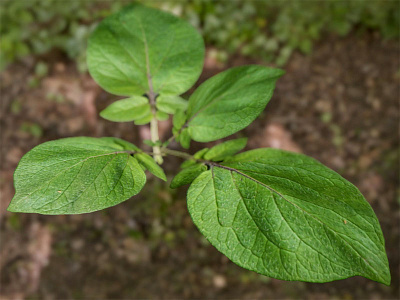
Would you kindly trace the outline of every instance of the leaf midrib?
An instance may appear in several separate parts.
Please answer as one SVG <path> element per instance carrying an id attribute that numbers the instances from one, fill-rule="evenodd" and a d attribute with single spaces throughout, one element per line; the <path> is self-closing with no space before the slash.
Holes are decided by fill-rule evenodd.
<path id="1" fill-rule="evenodd" d="M 235 88 L 232 90 L 229 89 L 229 86 L 226 91 L 222 92 L 223 93 L 216 97 L 204 106 L 202 107 L 196 112 L 193 115 L 186 123 L 186 125 L 190 125 L 188 124 L 198 115 L 215 103 L 222 98 L 235 93 L 239 90 L 247 86 L 257 84 L 270 79 L 276 79 L 276 77 L 272 77 L 266 79 L 264 78 L 255 82 L 251 82 L 250 84 L 245 84 L 244 86 L 240 86 L 240 88 Z M 248 74 L 239 79 L 244 79 L 250 77 L 251 75 L 252 74 Z M 189 101 L 190 103 L 190 98 Z"/>
<path id="2" fill-rule="evenodd" d="M 293 253 L 297 256 L 297 252 L 282 248 L 277 245 L 265 235 L 259 226 L 257 222 L 253 219 L 252 215 L 249 210 L 247 205 L 244 200 L 243 196 L 238 188 L 235 180 L 232 175 L 232 170 L 230 171 L 232 180 L 234 182 L 236 190 L 237 190 L 243 202 L 247 212 L 252 219 L 256 226 L 263 234 L 268 241 L 269 241 L 278 248 L 281 257 L 281 251 L 285 251 Z M 316 252 L 324 257 L 329 261 L 334 264 L 340 267 L 344 267 L 343 266 L 331 260 L 327 256 L 320 252 L 318 250 L 311 246 L 298 236 L 297 234 L 288 223 L 283 216 L 273 196 L 272 197 L 279 212 L 282 218 L 288 226 L 290 229 L 295 235 L 301 241 Z M 286 199 L 282 197 L 279 193 L 277 193 L 279 196 L 286 200 Z M 260 184 L 265 187 L 267 187 L 261 183 Z M 286 269 L 285 267 L 285 271 L 289 274 Z M 284 265 L 283 263 L 282 261 L 282 265 Z M 353 270 L 350 271 L 354 272 Z"/>
<path id="3" fill-rule="evenodd" d="M 233 171 L 240 175 L 245 177 L 263 186 L 272 192 L 280 196 L 281 198 L 294 206 L 327 228 L 334 234 L 339 237 L 348 245 L 350 249 L 357 253 L 357 255 L 363 259 L 363 260 L 377 276 L 379 278 L 384 282 L 386 281 L 371 265 L 352 245 L 348 243 L 348 241 L 342 238 L 340 234 L 317 218 L 316 218 L 310 213 L 284 197 L 283 195 L 274 189 L 269 186 L 246 174 L 239 171 L 239 170 L 225 166 L 217 164 L 213 164 L 213 166 L 228 170 L 232 173 Z M 286 220 L 285 221 L 291 229 L 295 235 L 307 245 L 325 257 L 330 261 L 332 261 L 327 257 L 313 248 L 305 242 L 295 233 Z"/>
<path id="4" fill-rule="evenodd" d="M 116 155 L 124 153 L 125 154 L 129 154 L 133 152 L 128 150 L 126 151 L 117 151 L 109 153 L 102 154 L 93 156 L 86 157 L 85 159 L 81 160 L 78 162 L 59 172 L 53 177 L 49 180 L 45 182 L 38 188 L 34 190 L 33 191 L 22 198 L 21 198 L 17 201 L 22 201 L 27 199 L 30 196 L 36 192 L 41 190 L 45 188 L 45 184 L 47 184 L 48 187 L 48 184 L 63 173 L 64 173 L 77 165 L 86 161 L 90 159 L 104 156 L 111 155 Z"/>
<path id="5" fill-rule="evenodd" d="M 114 157 L 113 157 L 109 160 L 107 162 L 89 185 L 79 194 L 79 196 L 72 201 L 69 201 L 65 194 L 65 196 L 68 201 L 68 202 L 59 207 L 55 209 L 51 209 L 43 210 L 43 212 L 46 212 L 55 210 L 59 210 L 64 207 L 68 205 L 73 204 L 80 199 L 85 192 L 93 185 L 95 188 L 97 197 L 102 198 L 100 197 L 99 197 L 95 183 L 97 179 L 98 179 L 100 175 L 110 164 L 117 156 L 116 154 Z M 122 170 L 120 176 L 116 182 L 113 188 L 111 188 L 107 195 L 102 197 L 107 199 L 108 197 L 115 188 L 120 181 L 128 164 L 129 159 L 129 155 L 128 154 L 126 162 L 123 169 Z M 76 179 L 79 174 L 81 170 L 80 170 L 71 182 L 67 187 L 53 202 L 59 199 L 68 189 Z M 50 203 L 47 203 L 44 205 L 37 209 L 39 210 L 41 209 L 45 206 Z M 86 161 L 82 163 L 81 169 L 82 169 L 84 164 Z M 122 185 L 123 189 L 125 188 Z"/>
<path id="6" fill-rule="evenodd" d="M 329 195 L 320 192 L 309 186 L 305 185 L 302 185 L 305 187 L 311 190 L 320 195 L 324 195 L 325 197 L 332 198 L 337 200 L 341 203 L 350 207 L 351 209 L 356 210 L 354 207 L 340 199 L 337 199 Z M 266 176 L 270 176 L 287 180 L 299 185 L 301 185 L 300 183 L 292 179 L 286 177 L 269 174 L 263 174 L 263 173 L 251 170 L 243 170 L 251 173 L 260 174 Z M 374 224 L 370 223 L 363 215 L 359 214 L 360 217 L 373 228 L 373 232 L 378 240 L 380 240 L 378 233 L 376 231 Z M 333 180 L 330 178 L 328 178 L 321 175 L 317 174 L 314 173 L 309 170 L 295 166 L 297 167 L 290 166 L 293 170 L 294 169 L 297 168 L 306 172 L 315 175 L 319 176 L 327 180 Z M 350 221 L 353 225 L 357 227 L 361 230 L 364 231 L 359 225 L 354 222 Z M 347 218 L 343 216 L 338 213 L 338 212 L 331 210 L 332 211 L 344 219 L 346 219 Z M 272 165 L 268 163 L 269 166 L 274 166 Z M 323 208 L 328 209 L 322 206 L 320 206 Z M 289 166 L 285 166 L 285 167 L 289 167 Z"/>

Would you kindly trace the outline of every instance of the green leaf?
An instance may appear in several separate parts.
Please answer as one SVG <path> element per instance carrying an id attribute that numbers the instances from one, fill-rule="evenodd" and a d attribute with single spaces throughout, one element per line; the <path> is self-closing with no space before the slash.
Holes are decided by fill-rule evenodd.
<path id="1" fill-rule="evenodd" d="M 283 70 L 254 65 L 246 66 L 236 67 L 220 73 L 204 82 L 191 96 L 189 99 L 187 114 L 189 132 L 193 140 L 200 142 L 207 142 L 216 140 L 230 135 L 246 127 L 262 112 L 272 96 L 276 80 L 284 74 Z"/>
<path id="2" fill-rule="evenodd" d="M 314 282 L 326 282 L 358 275 L 389 285 L 390 281 L 388 261 L 385 252 L 384 240 L 379 223 L 371 207 L 361 194 L 357 188 L 333 171 L 313 159 L 306 156 L 274 149 L 259 149 L 238 154 L 228 163 L 216 164 L 209 170 L 201 174 L 192 184 L 188 192 L 188 207 L 194 222 L 200 230 L 215 247 L 238 265 L 265 275 L 284 280 L 296 280 Z"/>
<path id="3" fill-rule="evenodd" d="M 245 148 L 245 147 L 247 143 L 247 138 L 240 138 L 238 139 L 230 140 L 219 144 L 210 149 L 204 156 L 204 159 L 208 160 L 219 161 L 223 160 L 224 159 L 229 156 L 233 155 L 238 152 Z"/>
<path id="4" fill-rule="evenodd" d="M 179 131 L 185 123 L 186 119 L 186 115 L 184 111 L 182 110 L 178 110 L 174 116 L 173 119 L 173 126 L 176 131 Z"/>
<path id="5" fill-rule="evenodd" d="M 202 70 L 204 58 L 204 42 L 199 33 L 188 23 L 168 13 L 138 4 L 128 5 L 118 13 L 112 15 L 103 20 L 90 36 L 87 52 L 87 62 L 90 73 L 97 83 L 108 92 L 118 95 L 142 95 L 150 91 L 151 84 L 155 94 L 168 94 L 179 95 L 188 90 L 198 78 Z"/>
<path id="6" fill-rule="evenodd" d="M 161 111 L 157 111 L 156 114 L 156 119 L 160 121 L 164 121 L 169 119 L 169 115 L 168 114 Z"/>
<path id="7" fill-rule="evenodd" d="M 202 159 L 209 150 L 209 148 L 205 148 L 203 149 L 198 151 L 192 156 L 196 159 Z"/>
<path id="8" fill-rule="evenodd" d="M 179 141 L 182 147 L 186 149 L 188 149 L 190 148 L 190 144 L 191 140 L 188 129 L 186 128 L 184 129 L 183 129 L 179 136 Z"/>
<path id="9" fill-rule="evenodd" d="M 97 140 L 101 140 L 103 142 L 107 142 L 114 145 L 112 146 L 120 149 L 118 150 L 124 150 L 141 151 L 138 147 L 133 144 L 129 142 L 118 138 L 112 137 L 103 137 Z M 91 139 L 90 137 L 89 139 Z"/>
<path id="10" fill-rule="evenodd" d="M 146 180 L 145 174 L 135 158 L 131 156 L 131 151 L 138 148 L 127 142 L 114 138 L 100 138 L 76 137 L 47 142 L 36 147 L 27 153 L 21 160 L 14 174 L 14 181 L 16 193 L 8 209 L 8 211 L 47 214 L 75 214 L 92 212 L 116 205 L 130 198 L 138 193 L 144 185 Z"/>
<path id="11" fill-rule="evenodd" d="M 156 146 L 156 143 L 150 140 L 145 139 L 144 141 L 143 139 L 143 143 L 151 147 Z"/>
<path id="12" fill-rule="evenodd" d="M 183 162 L 180 166 L 181 170 L 182 169 L 192 166 L 196 164 L 196 161 L 192 159 L 188 160 L 187 160 Z"/>
<path id="13" fill-rule="evenodd" d="M 197 151 L 193 156 L 194 159 L 190 159 L 183 162 L 180 166 L 181 169 L 183 169 L 193 165 L 197 163 L 196 160 L 201 159 L 203 158 L 204 154 L 208 152 L 209 148 L 204 148 L 204 149 Z"/>
<path id="14" fill-rule="evenodd" d="M 138 153 L 133 156 L 139 161 L 139 163 L 145 166 L 152 174 L 161 179 L 165 181 L 167 181 L 166 175 L 165 174 L 162 168 L 156 163 L 152 157 L 144 153 Z"/>
<path id="15" fill-rule="evenodd" d="M 207 166 L 203 164 L 198 164 L 191 166 L 184 169 L 175 176 L 172 181 L 170 185 L 170 188 L 174 189 L 184 185 L 192 183 L 200 174 L 207 170 Z"/>
<path id="16" fill-rule="evenodd" d="M 149 115 L 150 111 L 150 106 L 147 98 L 139 96 L 133 96 L 133 97 L 117 101 L 108 106 L 107 108 L 100 112 L 100 116 L 110 121 L 119 122 L 127 122 L 136 120 L 141 119 Z"/>
<path id="17" fill-rule="evenodd" d="M 161 95 L 157 97 L 156 101 L 156 105 L 157 109 L 165 113 L 170 114 L 174 114 L 179 110 L 185 111 L 186 110 L 188 105 L 188 101 L 178 96 L 167 96 Z"/>
<path id="18" fill-rule="evenodd" d="M 147 169 L 143 164 L 139 163 L 140 166 L 143 171 L 146 171 Z"/>
<path id="19" fill-rule="evenodd" d="M 160 141 L 159 140 L 154 142 L 150 140 L 143 140 L 143 143 L 147 145 L 152 147 L 157 146 L 161 146 L 164 144 Z"/>
<path id="20" fill-rule="evenodd" d="M 136 122 L 133 122 L 137 125 L 144 125 L 150 123 L 151 119 L 152 121 L 153 115 L 150 110 L 148 113 L 148 114 L 141 118 L 134 121 Z"/>

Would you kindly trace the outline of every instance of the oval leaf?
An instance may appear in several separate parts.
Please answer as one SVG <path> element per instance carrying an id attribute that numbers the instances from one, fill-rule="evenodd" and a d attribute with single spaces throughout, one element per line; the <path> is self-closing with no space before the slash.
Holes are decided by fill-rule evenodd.
<path id="1" fill-rule="evenodd" d="M 167 96 L 161 95 L 157 97 L 156 101 L 156 105 L 157 109 L 165 113 L 170 114 L 174 114 L 179 110 L 185 111 L 187 109 L 188 101 L 178 96 Z"/>
<path id="2" fill-rule="evenodd" d="M 169 119 L 169 115 L 166 113 L 161 111 L 157 111 L 156 114 L 156 119 L 159 121 L 164 121 Z"/>
<path id="3" fill-rule="evenodd" d="M 379 223 L 372 209 L 355 186 L 348 182 L 338 174 L 312 159 L 303 155 L 272 149 L 260 149 L 239 154 L 230 163 L 216 164 L 210 170 L 203 173 L 193 182 L 188 192 L 188 207 L 193 220 L 200 230 L 215 247 L 238 265 L 268 276 L 285 280 L 296 280 L 314 282 L 326 282 L 358 275 L 389 285 L 390 281 L 388 262 L 385 252 L 384 240 Z"/>
<path id="4" fill-rule="evenodd" d="M 204 159 L 208 160 L 219 161 L 220 161 L 227 157 L 235 154 L 245 148 L 245 147 L 247 143 L 247 138 L 241 138 L 237 139 L 226 141 L 217 145 L 213 147 L 204 155 Z"/>
<path id="5" fill-rule="evenodd" d="M 133 97 L 116 101 L 107 107 L 107 108 L 100 112 L 100 116 L 110 121 L 119 122 L 127 122 L 141 119 L 147 116 L 151 111 L 148 99 L 144 97 L 138 96 L 133 96 Z"/>
<path id="6" fill-rule="evenodd" d="M 193 140 L 200 142 L 207 142 L 216 140 L 230 135 L 246 127 L 262 112 L 272 96 L 276 80 L 284 74 L 283 70 L 254 65 L 246 66 L 236 67 L 220 73 L 204 82 L 192 95 L 189 99 L 187 116 L 189 132 Z"/>
<path id="7" fill-rule="evenodd" d="M 181 145 L 184 149 L 189 149 L 190 147 L 191 138 L 189 134 L 189 132 L 187 128 L 186 128 L 182 130 L 179 136 L 179 141 Z"/>
<path id="8" fill-rule="evenodd" d="M 177 110 L 175 115 L 173 117 L 173 128 L 177 131 L 179 131 L 185 123 L 186 119 L 186 115 L 184 111 L 182 110 Z"/>
<path id="9" fill-rule="evenodd" d="M 210 149 L 209 148 L 205 148 L 203 149 L 202 149 L 196 152 L 193 156 L 195 159 L 202 159 L 205 155 Z"/>
<path id="10" fill-rule="evenodd" d="M 203 164 L 198 164 L 191 166 L 184 169 L 175 176 L 172 181 L 170 185 L 170 188 L 174 189 L 184 185 L 192 183 L 194 179 L 200 175 L 203 172 L 207 170 L 207 166 Z"/>
<path id="11" fill-rule="evenodd" d="M 102 21 L 92 34 L 88 42 L 87 59 L 89 72 L 98 84 L 108 92 L 118 95 L 141 95 L 148 92 L 152 89 L 155 94 L 181 94 L 190 88 L 195 82 L 202 71 L 204 56 L 204 42 L 199 33 L 188 23 L 168 13 L 138 4 L 133 4 L 126 7 L 121 11 L 108 17 Z"/>
<path id="12" fill-rule="evenodd" d="M 166 176 L 162 168 L 156 163 L 152 157 L 144 153 L 139 153 L 134 155 L 136 157 L 140 164 L 141 164 L 145 166 L 147 170 L 149 170 L 152 174 L 161 179 L 165 181 L 167 181 L 167 180 Z"/>
<path id="13" fill-rule="evenodd" d="M 197 164 L 197 161 L 195 160 L 199 160 L 202 159 L 204 155 L 209 149 L 210 148 L 204 148 L 204 149 L 197 151 L 193 156 L 194 159 L 190 159 L 183 162 L 179 167 L 183 169 L 191 166 Z"/>
<path id="14" fill-rule="evenodd" d="M 185 160 L 180 166 L 181 169 L 183 169 L 187 168 L 196 164 L 196 161 L 192 159 L 188 160 Z"/>
<path id="15" fill-rule="evenodd" d="M 75 214 L 92 212 L 116 205 L 138 193 L 145 184 L 146 178 L 136 159 L 129 154 L 137 147 L 124 141 L 113 138 L 102 138 L 76 137 L 47 142 L 36 147 L 27 153 L 21 160 L 14 174 L 14 181 L 16 193 L 8 208 L 8 211 L 59 215 L 57 214 Z"/>
<path id="16" fill-rule="evenodd" d="M 151 111 L 150 109 L 146 115 L 141 118 L 137 119 L 136 119 L 134 123 L 137 125 L 144 125 L 150 123 L 154 116 Z"/>

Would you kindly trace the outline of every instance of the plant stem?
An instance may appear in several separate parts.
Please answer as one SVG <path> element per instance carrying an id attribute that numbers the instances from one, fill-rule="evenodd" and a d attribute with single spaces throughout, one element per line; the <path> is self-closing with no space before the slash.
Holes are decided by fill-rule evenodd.
<path id="1" fill-rule="evenodd" d="M 154 143 L 159 142 L 158 122 L 156 118 L 156 113 L 155 100 L 156 96 L 153 91 L 151 85 L 150 87 L 150 91 L 148 95 L 152 113 L 153 117 L 150 122 L 150 126 L 151 140 Z M 153 146 L 153 150 L 154 156 L 153 154 L 154 159 L 157 163 L 161 165 L 163 163 L 163 159 L 161 155 L 161 151 L 160 146 Z"/>
<path id="2" fill-rule="evenodd" d="M 159 140 L 158 126 L 158 122 L 156 118 L 155 119 L 155 114 L 154 112 L 153 117 L 150 123 L 151 141 L 154 142 L 158 142 Z M 153 146 L 154 159 L 158 164 L 162 164 L 163 163 L 163 159 L 162 159 L 160 146 Z"/>
<path id="3" fill-rule="evenodd" d="M 176 135 L 172 135 L 164 144 L 161 148 L 161 150 L 163 150 L 167 148 L 168 146 L 175 138 L 177 136 L 179 136 L 179 135 L 183 129 L 187 126 L 187 121 L 178 132 L 176 136 L 174 136 Z"/>
<path id="4" fill-rule="evenodd" d="M 143 40 L 144 38 L 145 54 L 146 62 L 147 76 L 149 91 L 147 95 L 148 96 L 152 114 L 153 114 L 153 118 L 151 120 L 150 125 L 151 141 L 154 143 L 159 141 L 158 122 L 156 118 L 156 95 L 154 91 L 150 69 L 150 66 L 148 52 L 148 46 L 146 37 L 142 30 Z M 157 164 L 163 164 L 163 159 L 161 155 L 161 151 L 160 146 L 153 146 L 153 153 L 154 153 L 153 157 Z"/>
<path id="5" fill-rule="evenodd" d="M 153 117 L 150 122 L 150 126 L 151 140 L 154 143 L 159 142 L 158 122 L 156 118 L 156 95 L 154 92 L 152 84 L 151 76 L 148 72 L 149 93 L 148 94 L 149 102 L 151 107 L 151 111 L 153 115 Z M 162 158 L 160 146 L 153 146 L 154 159 L 157 163 L 161 165 L 163 162 L 163 158 Z"/>
<path id="6" fill-rule="evenodd" d="M 170 143 L 175 139 L 175 137 L 173 134 L 164 144 L 161 148 L 161 152 L 162 151 L 167 148 Z"/>
<path id="7" fill-rule="evenodd" d="M 152 89 L 152 85 L 150 91 L 148 95 L 153 117 L 150 122 L 150 126 L 151 140 L 154 143 L 159 142 L 158 122 L 156 118 L 155 96 L 155 95 Z M 160 146 L 153 146 L 153 150 L 154 156 L 153 154 L 154 159 L 157 163 L 161 165 L 163 163 L 163 159 L 161 155 L 161 151 Z"/>
<path id="8" fill-rule="evenodd" d="M 185 152 L 178 151 L 166 148 L 163 148 L 162 150 L 162 154 L 171 155 L 179 157 L 190 160 L 195 158 L 191 155 Z"/>

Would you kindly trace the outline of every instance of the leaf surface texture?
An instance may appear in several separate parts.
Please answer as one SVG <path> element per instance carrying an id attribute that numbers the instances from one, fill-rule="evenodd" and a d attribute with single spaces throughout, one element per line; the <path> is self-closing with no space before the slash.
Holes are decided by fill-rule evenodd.
<path id="1" fill-rule="evenodd" d="M 86 213 L 103 209 L 117 204 L 137 194 L 145 184 L 146 178 L 142 169 L 135 158 L 130 155 L 129 151 L 137 150 L 137 147 L 125 141 L 114 138 L 100 138 L 77 137 L 62 139 L 41 144 L 30 151 L 22 158 L 14 174 L 14 181 L 16 193 L 8 209 L 9 211 L 48 214 L 73 214 Z"/>
<path id="2" fill-rule="evenodd" d="M 271 277 L 286 280 L 296 280 L 314 282 L 325 282 L 360 275 L 388 285 L 390 281 L 390 276 L 383 238 L 379 223 L 372 209 L 358 190 L 341 176 L 313 159 L 303 155 L 272 149 L 259 149 L 238 154 L 231 160 L 202 173 L 192 184 L 188 192 L 188 207 L 195 224 L 211 243 L 234 262 L 243 267 Z"/>
<path id="3" fill-rule="evenodd" d="M 107 91 L 117 95 L 142 95 L 152 90 L 155 94 L 174 95 L 182 94 L 194 84 L 202 70 L 204 58 L 204 43 L 200 34 L 188 23 L 168 13 L 138 4 L 133 4 L 126 7 L 121 11 L 108 17 L 101 22 L 90 37 L 88 44 L 87 60 L 90 73 L 99 85 Z"/>

